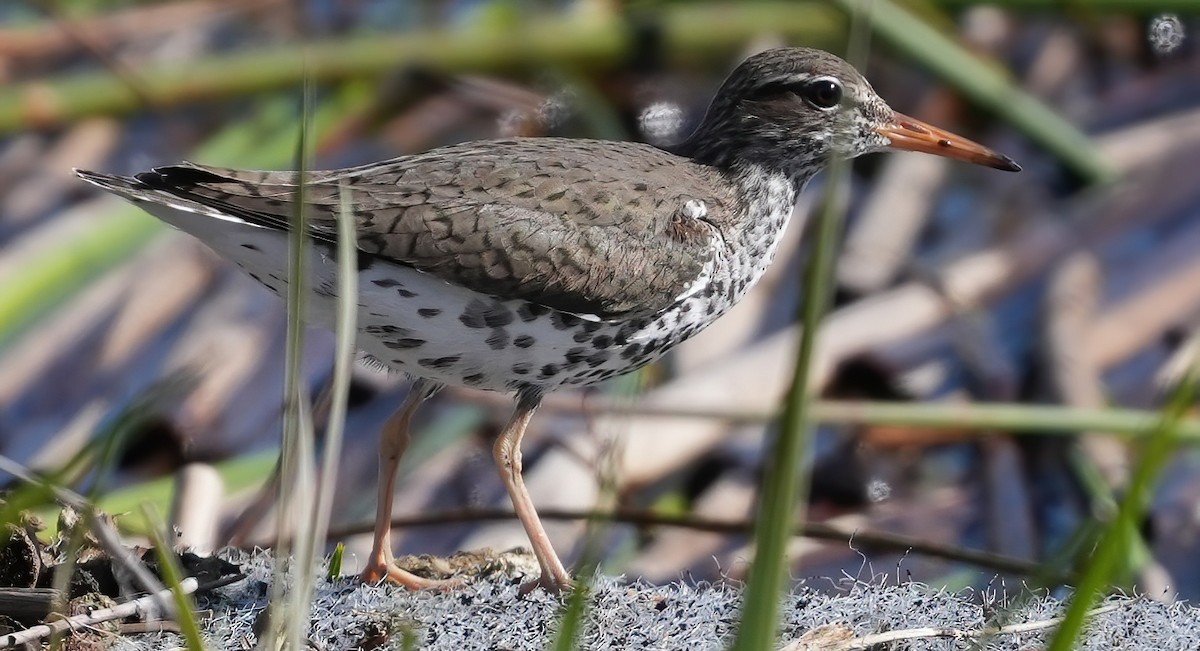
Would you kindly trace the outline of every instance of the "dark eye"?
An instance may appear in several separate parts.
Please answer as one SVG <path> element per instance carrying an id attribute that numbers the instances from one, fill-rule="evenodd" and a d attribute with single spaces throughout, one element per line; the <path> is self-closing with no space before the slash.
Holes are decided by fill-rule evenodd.
<path id="1" fill-rule="evenodd" d="M 831 78 L 823 78 L 809 82 L 803 86 L 801 96 L 818 108 L 829 109 L 837 106 L 842 102 L 843 93 L 841 84 Z"/>

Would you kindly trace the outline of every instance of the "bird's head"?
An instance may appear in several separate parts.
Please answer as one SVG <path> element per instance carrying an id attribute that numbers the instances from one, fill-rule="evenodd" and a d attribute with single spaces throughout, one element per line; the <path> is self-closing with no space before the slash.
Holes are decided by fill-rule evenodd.
<path id="1" fill-rule="evenodd" d="M 740 160 L 779 170 L 800 183 L 824 167 L 832 157 L 848 158 L 889 149 L 925 152 L 1009 171 L 1021 169 L 1009 158 L 974 142 L 893 111 L 851 65 L 830 53 L 806 48 L 778 48 L 753 55 L 734 70 L 720 88 L 700 126 L 681 147 L 681 151 L 704 163 L 723 166 Z"/>

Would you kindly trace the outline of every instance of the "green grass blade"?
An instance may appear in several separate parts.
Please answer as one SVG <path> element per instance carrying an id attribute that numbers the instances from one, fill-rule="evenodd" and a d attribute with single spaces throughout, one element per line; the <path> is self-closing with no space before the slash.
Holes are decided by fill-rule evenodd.
<path id="1" fill-rule="evenodd" d="M 358 288 L 356 223 L 354 218 L 351 189 L 343 184 L 339 184 L 340 209 L 337 218 L 338 240 L 338 313 L 336 317 L 336 346 L 332 384 L 330 388 L 330 408 L 325 435 L 324 456 L 314 515 L 313 550 L 324 542 L 327 533 L 341 452 L 353 367 L 356 351 Z"/>
<path id="2" fill-rule="evenodd" d="M 337 579 L 341 576 L 345 552 L 346 547 L 344 543 L 338 542 L 330 557 L 326 577 L 328 581 L 333 581 Z"/>
<path id="3" fill-rule="evenodd" d="M 175 620 L 179 625 L 189 651 L 204 651 L 204 646 L 195 614 L 196 607 L 192 597 L 179 589 L 184 576 L 177 557 L 173 554 L 171 546 L 162 532 L 167 528 L 153 506 L 147 504 L 142 506 L 141 511 L 143 516 L 149 524 L 148 531 L 152 540 L 154 549 L 163 583 L 171 589 L 175 608 Z"/>
<path id="4" fill-rule="evenodd" d="M 1062 622 L 1046 651 L 1071 651 L 1082 634 L 1088 612 L 1099 594 L 1112 584 L 1114 575 L 1121 569 L 1121 560 L 1136 549 L 1136 531 L 1151 498 L 1151 492 L 1163 470 L 1176 450 L 1178 443 L 1177 430 L 1183 417 L 1195 403 L 1197 396 L 1197 377 L 1192 374 L 1179 383 L 1163 411 L 1161 421 L 1146 439 L 1125 496 L 1121 502 L 1115 517 L 1105 529 L 1085 569 Z"/>
<path id="5" fill-rule="evenodd" d="M 785 401 L 776 444 L 767 462 L 755 528 L 755 551 L 748 578 L 739 627 L 733 648 L 737 651 L 770 651 L 776 647 L 780 603 L 788 567 L 787 547 L 795 529 L 794 522 L 803 522 L 809 486 L 808 477 L 801 477 L 811 443 L 812 424 L 810 382 L 820 324 L 832 301 L 833 272 L 841 225 L 849 202 L 849 164 L 848 160 L 834 159 L 828 167 L 825 196 L 817 212 L 816 236 L 803 285 L 804 299 L 800 340 L 791 383 Z M 852 12 L 847 58 L 851 63 L 860 64 L 865 58 L 869 42 L 857 9 Z"/>
<path id="6" fill-rule="evenodd" d="M 312 491 L 313 430 L 303 371 L 303 351 L 309 280 L 309 255 L 307 187 L 311 158 L 313 88 L 306 80 L 301 89 L 301 117 L 295 147 L 296 186 L 289 235 L 286 350 L 285 359 L 285 401 L 284 428 L 281 449 L 281 479 L 279 483 L 277 532 L 274 580 L 271 599 L 273 623 L 283 624 L 285 648 L 300 649 L 307 631 L 310 598 L 315 580 L 312 513 L 314 502 Z M 294 588 L 284 597 L 284 577 L 290 555 Z M 293 556 L 289 539 L 298 541 Z"/>
<path id="7" fill-rule="evenodd" d="M 591 593 L 590 586 L 590 576 L 585 580 L 578 581 L 572 589 L 565 608 L 560 618 L 558 631 L 550 648 L 554 651 L 574 651 L 578 646 L 578 642 L 581 635 Z"/>
<path id="8" fill-rule="evenodd" d="M 810 443 L 810 373 L 820 321 L 830 302 L 832 273 L 838 234 L 847 199 L 848 165 L 842 161 L 831 166 L 824 203 L 818 214 L 817 239 L 809 264 L 804 285 L 805 297 L 801 338 L 793 379 L 787 395 L 776 443 L 767 463 L 755 533 L 756 545 L 747 585 L 741 620 L 734 649 L 741 651 L 765 651 L 775 647 L 779 605 L 787 564 L 786 549 L 793 532 L 793 522 L 804 518 L 796 515 L 797 506 L 806 503 L 807 484 L 801 481 L 801 472 Z"/>

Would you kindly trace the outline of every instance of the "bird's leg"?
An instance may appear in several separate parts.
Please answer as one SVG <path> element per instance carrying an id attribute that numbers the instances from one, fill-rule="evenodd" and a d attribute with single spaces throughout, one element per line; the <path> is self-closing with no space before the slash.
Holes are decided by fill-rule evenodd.
<path id="1" fill-rule="evenodd" d="M 542 397 L 540 391 L 524 390 L 518 393 L 516 409 L 495 444 L 493 451 L 495 461 L 518 518 L 525 530 L 541 570 L 539 579 L 522 587 L 522 593 L 537 587 L 543 587 L 554 592 L 566 590 L 571 587 L 571 578 L 555 552 L 544 529 L 522 478 L 522 457 L 520 445 L 527 426 Z"/>
<path id="2" fill-rule="evenodd" d="M 394 565 L 390 537 L 392 510 L 396 473 L 401 459 L 410 441 L 410 429 L 412 417 L 421 404 L 441 387 L 438 383 L 418 379 L 413 384 L 407 397 L 399 409 L 385 424 L 380 437 L 377 510 L 372 549 L 365 568 L 360 575 L 363 581 L 374 584 L 385 578 L 390 582 L 412 589 L 421 589 L 453 587 L 459 582 L 429 579 L 417 576 Z"/>

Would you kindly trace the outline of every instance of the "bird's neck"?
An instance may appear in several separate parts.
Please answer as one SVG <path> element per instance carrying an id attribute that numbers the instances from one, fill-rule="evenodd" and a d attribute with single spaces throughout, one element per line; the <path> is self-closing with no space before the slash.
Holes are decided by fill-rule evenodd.
<path id="1" fill-rule="evenodd" d="M 736 251 L 735 259 L 731 261 L 730 272 L 733 293 L 736 301 L 759 280 L 773 259 L 792 215 L 798 193 L 807 179 L 797 181 L 782 172 L 761 165 L 738 163 L 725 172 L 738 190 L 740 207 L 731 223 L 725 229 L 724 235 L 731 251 Z"/>
<path id="2" fill-rule="evenodd" d="M 752 184 L 754 178 L 763 175 L 786 178 L 797 194 L 826 164 L 818 154 L 819 149 L 810 139 L 775 129 L 764 128 L 753 130 L 730 128 L 729 119 L 708 115 L 688 138 L 670 149 L 675 154 L 690 158 L 693 162 L 720 170 L 725 174 L 734 178 L 741 177 Z"/>

